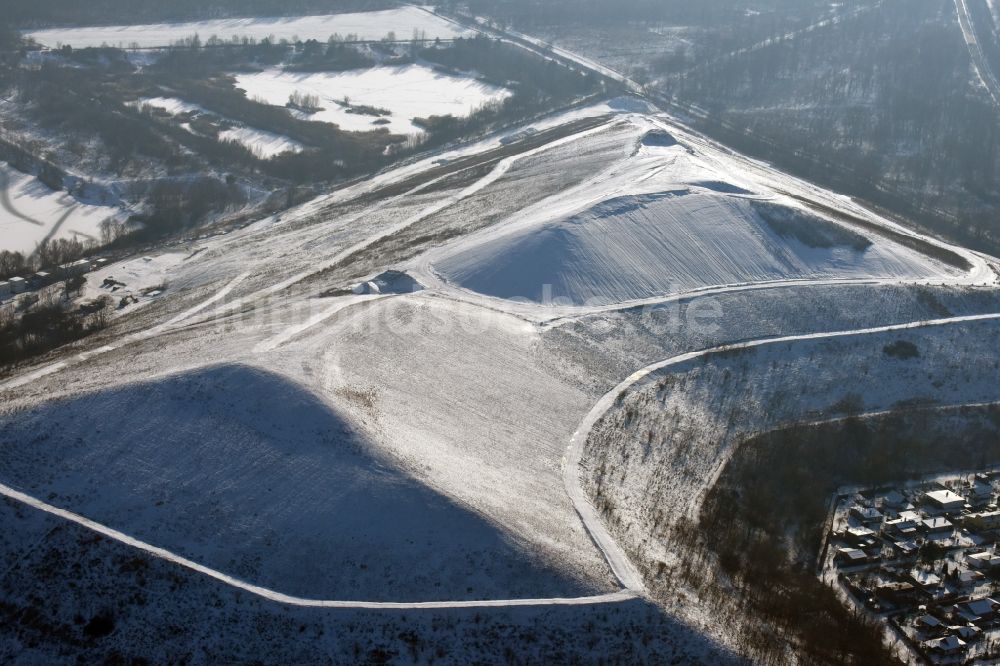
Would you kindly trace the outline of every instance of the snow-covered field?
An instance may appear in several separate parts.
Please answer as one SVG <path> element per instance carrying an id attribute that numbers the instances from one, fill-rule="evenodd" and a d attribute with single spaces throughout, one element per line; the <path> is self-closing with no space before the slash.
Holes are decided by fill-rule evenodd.
<path id="1" fill-rule="evenodd" d="M 223 119 L 232 126 L 219 132 L 219 141 L 234 141 L 245 146 L 262 159 L 268 159 L 284 152 L 299 152 L 304 149 L 303 144 L 288 137 L 275 133 L 246 126 L 237 122 Z M 149 106 L 175 116 L 185 114 L 206 114 L 217 118 L 221 117 L 204 108 L 174 97 L 153 97 L 136 100 L 136 106 Z"/>
<path id="2" fill-rule="evenodd" d="M 80 203 L 64 191 L 54 191 L 35 178 L 14 169 L 0 161 L 0 250 L 17 251 L 30 255 L 43 240 L 59 238 L 76 238 L 83 241 L 98 241 L 100 237 L 100 223 L 106 219 L 119 216 L 122 212 L 117 208 Z"/>
<path id="3" fill-rule="evenodd" d="M 262 159 L 268 159 L 284 152 L 301 152 L 304 147 L 301 143 L 282 135 L 267 131 L 253 128 L 240 126 L 227 129 L 219 132 L 219 141 L 234 141 L 247 147 L 256 155 Z"/>
<path id="4" fill-rule="evenodd" d="M 203 113 L 211 113 L 206 109 L 199 105 L 187 102 L 179 98 L 158 96 L 159 97 L 146 97 L 138 99 L 134 104 L 138 107 L 147 106 L 164 111 L 171 115 L 177 115 L 190 113 L 194 114 Z"/>
<path id="5" fill-rule="evenodd" d="M 425 39 L 450 39 L 466 35 L 468 31 L 416 7 L 404 7 L 391 10 L 296 17 L 246 18 L 160 24 L 83 27 L 30 31 L 25 35 L 46 46 L 70 45 L 75 48 L 96 47 L 103 45 L 129 47 L 137 45 L 144 48 L 168 46 L 178 41 L 198 35 L 203 42 L 213 36 L 226 40 L 247 37 L 258 40 L 269 38 L 276 40 L 293 39 L 326 41 L 331 35 L 337 34 L 343 37 L 353 35 L 362 40 L 380 40 L 392 32 L 401 40 L 410 39 L 416 30 Z"/>
<path id="6" fill-rule="evenodd" d="M 295 73 L 272 69 L 257 73 L 235 74 L 237 86 L 245 90 L 250 99 L 261 99 L 273 105 L 285 106 L 293 92 L 317 96 L 324 110 L 308 114 L 297 112 L 301 117 L 311 120 L 335 123 L 346 131 L 368 131 L 384 127 L 397 134 L 417 134 L 423 131 L 412 123 L 412 119 L 437 115 L 466 116 L 485 103 L 501 100 L 509 96 L 511 92 L 467 77 L 457 77 L 420 64 L 401 66 L 383 66 L 343 72 Z M 350 106 L 363 106 L 387 110 L 390 114 L 377 116 L 350 112 Z"/>

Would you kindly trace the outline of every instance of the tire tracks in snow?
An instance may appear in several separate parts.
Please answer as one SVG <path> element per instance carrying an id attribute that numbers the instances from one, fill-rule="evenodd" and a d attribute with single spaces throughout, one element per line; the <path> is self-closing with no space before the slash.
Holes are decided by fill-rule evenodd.
<path id="1" fill-rule="evenodd" d="M 43 223 L 22 213 L 15 208 L 10 198 L 9 185 L 9 179 L 2 166 L 0 166 L 0 207 L 11 215 L 26 222 L 42 227 L 47 226 Z"/>
<path id="2" fill-rule="evenodd" d="M 254 301 L 271 296 L 336 266 L 384 239 L 400 233 L 420 222 L 476 194 L 502 178 L 518 161 L 603 131 L 616 124 L 616 118 L 595 127 L 572 134 L 517 154 L 502 158 L 490 172 L 459 192 L 451 195 L 392 226 L 359 242 L 341 250 L 331 258 L 311 268 L 247 296 L 237 299 L 210 313 L 212 318 L 226 315 Z M 359 220 L 377 210 L 428 187 L 450 175 L 446 174 L 439 178 L 422 184 L 411 190 L 383 201 L 349 218 L 347 223 Z"/>

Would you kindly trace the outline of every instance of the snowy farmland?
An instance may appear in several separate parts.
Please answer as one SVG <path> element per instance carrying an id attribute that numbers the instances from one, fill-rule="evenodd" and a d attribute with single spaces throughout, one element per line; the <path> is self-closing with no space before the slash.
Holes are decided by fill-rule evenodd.
<path id="1" fill-rule="evenodd" d="M 247 37 L 259 40 L 266 38 L 277 40 L 314 40 L 325 41 L 332 35 L 353 35 L 362 40 L 378 40 L 393 32 L 399 39 L 408 39 L 416 32 L 428 39 L 450 39 L 469 34 L 466 30 L 417 7 L 404 7 L 384 11 L 293 17 L 245 18 L 159 24 L 82 27 L 33 31 L 25 34 L 42 45 L 54 48 L 60 45 L 69 45 L 75 48 L 108 46 L 149 48 L 169 46 L 181 40 L 198 35 L 203 41 L 213 36 L 226 40 Z"/>
<path id="2" fill-rule="evenodd" d="M 55 192 L 34 177 L 17 171 L 5 163 L 0 162 L 0 250 L 17 251 L 30 255 L 43 240 L 59 238 L 74 238 L 84 241 L 98 241 L 100 237 L 100 223 L 106 219 L 118 216 L 121 212 L 117 208 L 80 203 L 64 191 Z"/>
<path id="3" fill-rule="evenodd" d="M 446 74 L 424 65 L 414 64 L 402 66 L 387 66 L 333 73 L 294 73 L 273 69 L 257 73 L 235 75 L 237 85 L 252 99 L 260 99 L 270 104 L 284 106 L 293 94 L 316 96 L 323 110 L 313 113 L 296 112 L 299 116 L 310 120 L 334 123 L 348 131 L 368 131 L 384 127 L 394 133 L 407 135 L 423 133 L 421 129 L 412 123 L 413 119 L 438 115 L 466 116 L 484 104 L 502 100 L 511 95 L 509 91 L 473 79 Z M 388 115 L 374 115 L 352 111 L 352 107 L 366 106 L 387 111 Z"/>

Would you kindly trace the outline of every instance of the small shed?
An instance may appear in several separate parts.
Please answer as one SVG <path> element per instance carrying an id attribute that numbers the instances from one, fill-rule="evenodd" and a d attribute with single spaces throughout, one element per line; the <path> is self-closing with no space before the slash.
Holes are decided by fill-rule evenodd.
<path id="1" fill-rule="evenodd" d="M 61 265 L 59 269 L 60 274 L 65 278 L 71 278 L 80 276 L 89 273 L 91 269 L 91 264 L 89 260 L 81 259 L 80 260 Z"/>
<path id="2" fill-rule="evenodd" d="M 23 293 L 28 290 L 27 280 L 22 277 L 12 277 L 9 281 L 12 294 L 18 294 Z"/>

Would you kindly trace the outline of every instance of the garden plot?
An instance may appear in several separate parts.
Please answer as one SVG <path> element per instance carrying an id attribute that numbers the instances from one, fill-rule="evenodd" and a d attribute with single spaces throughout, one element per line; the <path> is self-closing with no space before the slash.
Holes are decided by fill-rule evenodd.
<path id="1" fill-rule="evenodd" d="M 101 234 L 100 226 L 102 221 L 120 215 L 121 211 L 117 208 L 80 203 L 64 191 L 54 191 L 32 176 L 20 172 L 10 167 L 5 163 L 0 163 L 0 250 L 15 251 L 30 255 L 42 241 L 60 238 L 74 238 L 86 242 L 99 241 Z"/>
<path id="2" fill-rule="evenodd" d="M 295 17 L 244 18 L 158 24 L 80 27 L 33 31 L 25 35 L 48 47 L 67 45 L 77 48 L 111 46 L 151 48 L 168 46 L 197 34 L 203 41 L 213 36 L 226 40 L 237 38 L 303 40 L 314 39 L 325 42 L 331 35 L 352 36 L 362 40 L 378 40 L 393 32 L 399 39 L 408 39 L 416 32 L 426 39 L 450 39 L 469 34 L 466 30 L 417 7 L 404 7 L 393 10 Z"/>
<path id="3" fill-rule="evenodd" d="M 257 73 L 235 75 L 237 86 L 245 90 L 249 98 L 262 100 L 272 105 L 285 106 L 292 95 L 306 95 L 315 97 L 321 110 L 311 113 L 295 110 L 296 115 L 310 120 L 334 123 L 347 131 L 369 131 L 383 127 L 396 134 L 420 134 L 423 130 L 413 123 L 413 119 L 439 115 L 467 116 L 486 103 L 501 101 L 512 94 L 508 90 L 487 84 L 470 77 L 461 77 L 443 73 L 425 65 L 413 64 L 404 66 L 384 66 L 343 72 L 295 73 L 272 69 Z"/>

